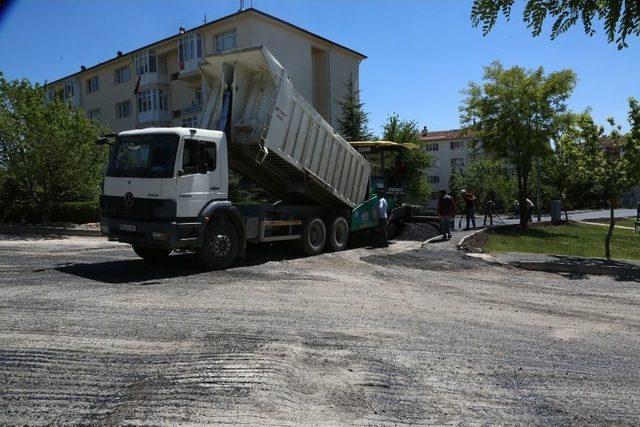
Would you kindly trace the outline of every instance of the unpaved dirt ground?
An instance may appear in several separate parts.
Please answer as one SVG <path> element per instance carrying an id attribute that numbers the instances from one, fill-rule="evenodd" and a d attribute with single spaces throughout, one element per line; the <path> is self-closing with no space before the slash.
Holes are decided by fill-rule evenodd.
<path id="1" fill-rule="evenodd" d="M 445 423 L 526 424 L 640 423 L 640 284 L 601 277 L 572 277 L 491 267 L 461 257 L 446 243 L 421 249 L 416 241 L 399 241 L 387 249 L 357 249 L 305 259 L 270 247 L 252 252 L 251 257 L 228 271 L 204 273 L 194 268 L 190 256 L 173 256 L 163 266 L 152 268 L 137 259 L 129 248 L 90 238 L 0 238 L 0 424 L 120 424 L 229 423 L 276 424 Z"/>

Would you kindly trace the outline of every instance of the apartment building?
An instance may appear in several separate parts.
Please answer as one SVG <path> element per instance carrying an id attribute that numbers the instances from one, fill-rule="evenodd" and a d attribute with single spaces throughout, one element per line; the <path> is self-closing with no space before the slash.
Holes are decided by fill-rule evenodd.
<path id="1" fill-rule="evenodd" d="M 266 46 L 287 70 L 296 88 L 317 110 L 327 121 L 335 127 L 341 111 L 339 103 L 345 96 L 345 83 L 351 77 L 359 87 L 359 65 L 366 57 L 360 53 L 256 9 L 249 8 L 189 30 L 180 27 L 177 34 L 127 53 L 118 52 L 116 57 L 92 67 L 82 67 L 79 72 L 46 84 L 48 98 L 61 97 L 74 106 L 83 108 L 89 117 L 103 122 L 114 132 L 130 129 L 154 126 L 196 126 L 209 90 L 198 68 L 199 62 L 206 56 L 238 48 Z"/>
<path id="2" fill-rule="evenodd" d="M 431 185 L 432 191 L 428 207 L 435 207 L 437 204 L 437 195 L 440 190 L 448 190 L 450 177 L 456 171 L 463 171 L 469 164 L 472 160 L 483 154 L 482 149 L 474 144 L 473 138 L 465 134 L 459 129 L 448 130 L 429 132 L 423 131 L 420 139 L 424 142 L 423 147 L 434 159 L 433 165 L 428 169 L 425 172 Z"/>

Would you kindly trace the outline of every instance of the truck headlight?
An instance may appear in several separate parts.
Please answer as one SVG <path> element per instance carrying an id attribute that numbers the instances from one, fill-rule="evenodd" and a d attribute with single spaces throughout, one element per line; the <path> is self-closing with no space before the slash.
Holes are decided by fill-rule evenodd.
<path id="1" fill-rule="evenodd" d="M 157 240 L 165 241 L 168 240 L 168 233 L 164 232 L 152 232 L 152 239 Z"/>

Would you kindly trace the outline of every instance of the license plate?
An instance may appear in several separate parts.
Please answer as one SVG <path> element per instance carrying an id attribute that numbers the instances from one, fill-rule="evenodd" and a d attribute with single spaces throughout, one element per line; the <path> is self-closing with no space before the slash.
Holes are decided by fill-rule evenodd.
<path id="1" fill-rule="evenodd" d="M 119 228 L 120 230 L 125 231 L 135 232 L 136 231 L 136 227 L 135 225 L 121 224 L 120 223 Z"/>

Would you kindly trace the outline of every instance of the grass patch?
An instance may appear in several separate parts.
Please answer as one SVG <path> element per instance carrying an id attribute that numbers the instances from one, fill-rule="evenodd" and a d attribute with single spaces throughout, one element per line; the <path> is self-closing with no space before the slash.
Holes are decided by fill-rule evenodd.
<path id="1" fill-rule="evenodd" d="M 562 225 L 541 225 L 531 226 L 527 229 L 513 228 L 498 229 L 488 231 L 488 237 L 485 250 L 489 252 L 518 252 L 557 255 L 568 255 L 588 257 L 604 257 L 604 244 L 607 231 L 606 227 L 582 224 L 569 223 Z M 633 230 L 615 229 L 612 236 L 611 249 L 612 258 L 640 260 L 640 234 L 636 235 Z"/>

